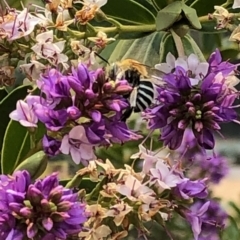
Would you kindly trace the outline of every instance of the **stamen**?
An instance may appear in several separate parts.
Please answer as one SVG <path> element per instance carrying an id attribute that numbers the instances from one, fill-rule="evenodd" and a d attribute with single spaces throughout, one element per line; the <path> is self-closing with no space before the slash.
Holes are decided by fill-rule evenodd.
<path id="1" fill-rule="evenodd" d="M 240 121 L 237 120 L 233 120 L 233 122 L 236 122 L 234 123 L 240 124 Z"/>
<path id="2" fill-rule="evenodd" d="M 15 15 L 14 23 L 13 26 L 11 34 L 12 34 L 11 37 L 13 36 L 15 27 L 16 25 L 17 15 Z"/>
<path id="3" fill-rule="evenodd" d="M 46 9 L 40 6 L 33 4 L 30 5 L 35 7 L 35 8 L 43 10 L 44 13 Z"/>
<path id="4" fill-rule="evenodd" d="M 155 130 L 152 129 L 148 134 L 141 144 L 143 145 L 153 132 Z"/>
<path id="5" fill-rule="evenodd" d="M 3 1 L 9 10 L 10 9 L 12 8 L 8 5 L 8 4 L 6 0 L 3 0 Z"/>
<path id="6" fill-rule="evenodd" d="M 226 138 L 218 131 L 216 131 L 220 136 L 223 140 L 224 139 Z M 240 125 L 240 122 L 239 123 Z"/>
<path id="7" fill-rule="evenodd" d="M 240 103 L 239 105 L 231 106 L 227 107 L 230 108 L 236 108 L 240 107 Z"/>

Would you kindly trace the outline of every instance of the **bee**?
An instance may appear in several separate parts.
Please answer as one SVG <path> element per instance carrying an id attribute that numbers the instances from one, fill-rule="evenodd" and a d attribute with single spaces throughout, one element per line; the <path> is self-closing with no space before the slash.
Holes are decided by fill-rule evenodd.
<path id="1" fill-rule="evenodd" d="M 113 63 L 110 68 L 109 74 L 109 78 L 113 80 L 118 81 L 124 79 L 126 79 L 132 87 L 133 89 L 130 93 L 124 96 L 129 100 L 130 105 L 128 109 L 124 112 L 121 120 L 126 121 L 134 111 L 136 113 L 144 111 L 148 107 L 154 102 L 155 92 L 155 85 L 153 80 L 153 76 L 160 75 L 160 70 L 157 74 L 153 72 L 154 70 L 148 66 L 144 65 L 137 61 L 132 59 L 126 59 L 119 62 Z"/>

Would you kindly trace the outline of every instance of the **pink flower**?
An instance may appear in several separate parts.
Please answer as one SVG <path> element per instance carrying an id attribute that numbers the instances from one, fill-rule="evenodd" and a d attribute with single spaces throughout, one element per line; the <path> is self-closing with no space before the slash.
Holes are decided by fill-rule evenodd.
<path id="1" fill-rule="evenodd" d="M 160 193 L 166 189 L 170 189 L 174 187 L 179 183 L 183 181 L 178 175 L 174 174 L 172 170 L 170 170 L 168 166 L 161 160 L 158 160 L 158 161 L 155 168 L 151 168 L 150 171 L 150 172 L 152 176 L 152 182 L 158 186 Z"/>
<path id="2" fill-rule="evenodd" d="M 69 133 L 69 134 L 64 136 L 62 140 L 60 151 L 65 154 L 69 154 L 70 153 L 73 160 L 78 165 L 81 161 L 84 166 L 87 166 L 90 160 L 94 160 L 96 157 L 93 150 L 93 145 L 89 143 L 88 139 L 87 139 L 84 127 L 79 125 L 79 126 L 74 127 Z"/>
<path id="3" fill-rule="evenodd" d="M 3 29 L 9 37 L 8 36 L 8 40 L 15 40 L 28 35 L 34 30 L 36 24 L 37 25 L 40 21 L 40 19 L 34 16 L 29 13 L 27 8 L 24 8 L 20 13 L 15 16 L 15 18 L 11 18 L 11 19 L 1 24 L 1 29 Z"/>
<path id="4" fill-rule="evenodd" d="M 117 187 L 117 191 L 121 194 L 125 196 L 132 201 L 137 201 L 139 200 L 145 203 L 150 204 L 155 198 L 155 194 L 153 190 L 148 187 L 144 185 L 132 175 L 128 175 L 124 184 Z"/>

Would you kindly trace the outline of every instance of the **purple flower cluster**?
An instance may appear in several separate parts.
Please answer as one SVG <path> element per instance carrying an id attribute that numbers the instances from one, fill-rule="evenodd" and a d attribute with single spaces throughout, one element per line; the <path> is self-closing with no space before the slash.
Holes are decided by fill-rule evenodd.
<path id="1" fill-rule="evenodd" d="M 186 218 L 191 225 L 194 235 L 194 239 L 196 240 L 205 239 L 209 239 L 220 240 L 219 236 L 218 231 L 222 229 L 225 225 L 227 218 L 227 214 L 215 200 L 199 200 L 191 206 L 190 210 L 185 212 L 185 214 Z"/>
<path id="2" fill-rule="evenodd" d="M 199 145 L 205 149 L 213 149 L 215 144 L 213 133 L 217 132 L 221 129 L 220 124 L 236 120 L 237 115 L 232 106 L 238 95 L 237 91 L 232 87 L 239 81 L 235 81 L 234 71 L 236 70 L 236 66 L 227 62 L 223 62 L 219 51 L 217 49 L 210 57 L 208 61 L 204 66 L 203 70 L 200 72 L 197 63 L 195 67 L 194 61 L 184 62 L 184 59 L 178 59 L 175 64 L 171 72 L 165 74 L 163 78 L 163 84 L 158 87 L 158 104 L 152 108 L 147 110 L 145 116 L 149 121 L 149 127 L 152 129 L 160 129 L 161 133 L 160 139 L 172 150 L 177 149 L 181 144 L 185 130 L 190 126 Z"/>
<path id="3" fill-rule="evenodd" d="M 54 173 L 47 177 L 41 180 L 37 180 L 35 183 L 31 183 L 30 174 L 26 171 L 18 171 L 11 176 L 1 175 L 0 178 L 0 239 L 8 239 L 21 240 L 25 239 L 42 240 L 66 239 L 77 234 L 81 231 L 83 224 L 87 219 L 87 215 L 85 211 L 85 205 L 79 201 L 77 193 L 73 193 L 72 190 L 60 186 L 56 174 Z"/>
<path id="4" fill-rule="evenodd" d="M 45 124 L 49 134 L 43 138 L 43 145 L 45 152 L 52 156 L 62 151 L 62 153 L 71 154 L 73 159 L 77 163 L 83 162 L 86 165 L 89 161 L 95 158 L 93 151 L 94 146 L 104 145 L 108 146 L 112 143 L 120 143 L 134 139 L 138 139 L 141 137 L 128 129 L 127 124 L 121 121 L 122 112 L 128 107 L 128 101 L 122 96 L 133 90 L 126 80 L 122 80 L 115 82 L 106 77 L 104 70 L 100 68 L 94 71 L 89 71 L 85 65 L 79 64 L 76 69 L 73 68 L 71 73 L 65 76 L 55 69 L 51 69 L 37 80 L 37 85 L 41 92 L 41 96 L 36 96 L 30 95 L 26 98 L 26 102 L 17 103 L 17 109 L 9 115 L 14 120 L 22 122 L 28 127 L 35 128 L 38 120 Z M 61 141 L 64 137 L 65 141 Z"/>

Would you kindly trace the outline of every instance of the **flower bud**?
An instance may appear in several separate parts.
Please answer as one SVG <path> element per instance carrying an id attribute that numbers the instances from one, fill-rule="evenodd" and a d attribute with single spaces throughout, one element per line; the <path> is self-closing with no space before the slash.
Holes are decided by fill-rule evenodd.
<path id="1" fill-rule="evenodd" d="M 68 211 L 73 205 L 74 204 L 68 201 L 62 201 L 61 203 L 57 205 L 57 211 L 62 212 Z"/>
<path id="2" fill-rule="evenodd" d="M 96 95 L 92 90 L 88 89 L 85 91 L 85 93 L 87 98 L 92 99 L 96 97 Z"/>
<path id="3" fill-rule="evenodd" d="M 22 207 L 22 204 L 16 203 L 9 203 L 9 208 L 13 211 L 18 213 Z"/>
<path id="4" fill-rule="evenodd" d="M 125 94 L 131 92 L 133 88 L 129 85 L 120 85 L 116 87 L 114 91 L 116 93 L 121 94 Z"/>
<path id="5" fill-rule="evenodd" d="M 52 202 L 56 204 L 57 203 L 59 202 L 62 196 L 62 192 L 63 188 L 62 186 L 58 186 L 52 190 L 49 195 L 49 200 L 50 198 Z"/>
<path id="6" fill-rule="evenodd" d="M 109 93 L 113 91 L 115 87 L 115 85 L 113 81 L 112 81 L 105 83 L 103 86 L 103 90 L 105 93 Z"/>
<path id="7" fill-rule="evenodd" d="M 62 212 L 55 212 L 51 214 L 51 217 L 54 222 L 61 222 L 70 217 L 68 213 Z"/>
<path id="8" fill-rule="evenodd" d="M 51 205 L 47 199 L 42 199 L 41 202 L 41 204 L 43 212 L 50 212 L 51 210 Z"/>
<path id="9" fill-rule="evenodd" d="M 27 195 L 32 205 L 38 205 L 40 203 L 43 198 L 42 192 L 32 185 L 33 186 L 30 186 L 27 192 Z"/>
<path id="10" fill-rule="evenodd" d="M 20 215 L 27 218 L 31 218 L 32 216 L 32 210 L 30 208 L 26 207 L 22 208 L 20 211 Z"/>
<path id="11" fill-rule="evenodd" d="M 81 115 L 81 111 L 76 107 L 74 106 L 69 107 L 67 109 L 68 117 L 73 120 L 74 120 L 78 119 Z"/>

